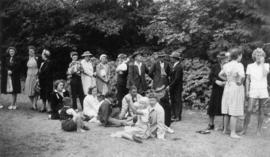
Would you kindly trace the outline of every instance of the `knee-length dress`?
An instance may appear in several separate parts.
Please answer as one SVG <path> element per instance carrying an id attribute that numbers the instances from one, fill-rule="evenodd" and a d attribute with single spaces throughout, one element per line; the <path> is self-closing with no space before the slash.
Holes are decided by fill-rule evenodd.
<path id="1" fill-rule="evenodd" d="M 35 94 L 35 86 L 37 79 L 38 69 L 38 65 L 37 61 L 34 57 L 30 57 L 27 63 L 27 77 L 25 83 L 25 91 L 24 91 L 27 96 L 35 96 L 36 92 Z"/>
<path id="2" fill-rule="evenodd" d="M 110 73 L 110 69 L 108 64 L 103 64 L 101 63 L 97 65 L 96 70 L 97 76 L 96 83 L 98 92 L 102 94 L 103 95 L 104 95 L 109 92 L 109 81 Z"/>
<path id="3" fill-rule="evenodd" d="M 14 94 L 20 93 L 21 91 L 21 84 L 20 80 L 21 68 L 21 61 L 18 57 L 14 56 L 14 57 L 7 56 L 3 56 L 2 62 L 1 77 L 1 92 L 5 94 L 9 93 Z M 9 74 L 8 75 L 8 71 L 10 71 L 13 73 Z"/>
<path id="4" fill-rule="evenodd" d="M 221 106 L 222 98 L 224 87 L 222 86 L 217 85 L 215 82 L 216 80 L 223 81 L 218 75 L 221 70 L 221 68 L 220 64 L 214 64 L 211 69 L 211 73 L 210 74 L 209 79 L 212 85 L 212 91 L 211 95 L 208 109 L 207 114 L 211 116 L 222 115 L 221 110 Z"/>
<path id="5" fill-rule="evenodd" d="M 243 79 L 245 77 L 244 68 L 242 64 L 237 62 L 238 61 L 232 61 L 224 65 L 223 69 L 221 72 L 226 74 L 226 78 L 227 78 L 223 93 L 222 102 L 222 114 L 227 114 L 233 116 L 243 116 L 244 112 L 244 101 L 245 97 L 244 90 L 244 86 L 242 85 L 237 85 L 237 84 L 242 76 Z"/>
<path id="6" fill-rule="evenodd" d="M 83 73 L 82 71 L 81 77 L 82 83 L 84 94 L 85 95 L 89 94 L 88 93 L 89 88 L 95 87 L 96 85 L 96 81 L 93 75 L 94 75 L 94 69 L 92 64 L 91 61 L 86 61 L 84 58 L 81 62 Z"/>

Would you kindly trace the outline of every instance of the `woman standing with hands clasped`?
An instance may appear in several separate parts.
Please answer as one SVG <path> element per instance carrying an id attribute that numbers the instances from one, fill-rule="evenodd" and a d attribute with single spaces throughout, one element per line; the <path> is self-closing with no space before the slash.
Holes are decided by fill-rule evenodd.
<path id="1" fill-rule="evenodd" d="M 230 50 L 231 58 L 232 60 L 223 66 L 223 68 L 219 74 L 219 77 L 226 81 L 226 82 L 223 93 L 222 102 L 222 114 L 224 114 L 224 127 L 223 134 L 227 133 L 228 129 L 229 119 L 230 121 L 230 127 L 231 131 L 230 136 L 233 138 L 239 138 L 241 137 L 236 134 L 236 128 L 237 120 L 239 116 L 243 116 L 244 112 L 244 104 L 245 96 L 243 83 L 245 76 L 244 68 L 242 63 L 240 63 L 240 62 L 242 58 L 242 50 L 239 48 L 234 48 Z"/>
<path id="2" fill-rule="evenodd" d="M 27 77 L 25 83 L 25 88 L 24 92 L 29 98 L 31 102 L 32 106 L 31 110 L 37 110 L 37 105 L 38 95 L 36 91 L 35 92 L 35 87 L 37 83 L 38 77 L 38 58 L 36 55 L 35 50 L 36 50 L 34 46 L 28 46 L 28 53 L 29 55 L 26 62 L 27 70 Z"/>
<path id="3" fill-rule="evenodd" d="M 109 82 L 110 72 L 110 68 L 107 62 L 107 55 L 103 54 L 100 56 L 100 60 L 101 62 L 97 65 L 96 70 L 96 80 L 98 92 L 102 94 L 103 95 L 104 95 L 109 92 Z"/>
<path id="4" fill-rule="evenodd" d="M 2 64 L 2 69 L 1 92 L 5 94 L 12 94 L 12 103 L 8 108 L 9 110 L 13 110 L 17 109 L 16 100 L 17 102 L 17 94 L 21 92 L 20 73 L 20 61 L 16 56 L 16 52 L 17 52 L 15 47 L 9 47 L 7 50 L 7 57 L 4 58 Z"/>

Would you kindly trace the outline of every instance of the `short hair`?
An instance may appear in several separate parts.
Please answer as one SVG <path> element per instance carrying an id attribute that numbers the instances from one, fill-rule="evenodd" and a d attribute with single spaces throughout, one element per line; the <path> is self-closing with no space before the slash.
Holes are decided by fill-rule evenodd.
<path id="1" fill-rule="evenodd" d="M 35 46 L 31 45 L 29 45 L 28 48 L 28 50 L 33 49 L 35 52 L 36 50 Z"/>
<path id="2" fill-rule="evenodd" d="M 63 83 L 65 87 L 65 80 L 59 79 L 61 80 L 56 80 L 54 83 L 54 89 L 58 89 L 57 88 L 60 83 Z"/>
<path id="3" fill-rule="evenodd" d="M 264 58 L 266 55 L 263 49 L 261 48 L 256 48 L 252 53 L 252 58 L 255 62 L 256 58 L 255 59 L 256 55 L 261 54 L 262 54 Z"/>
<path id="4" fill-rule="evenodd" d="M 229 51 L 231 55 L 232 56 L 230 56 L 232 60 L 236 60 L 241 54 L 242 56 L 243 50 L 242 52 L 242 48 L 233 48 L 229 50 Z"/>
<path id="5" fill-rule="evenodd" d="M 114 93 L 110 92 L 109 92 L 105 94 L 105 98 L 112 98 L 116 95 Z"/>
<path id="6" fill-rule="evenodd" d="M 45 49 L 42 51 L 42 55 L 43 53 L 45 57 L 48 58 L 49 58 L 51 54 L 49 50 Z"/>
<path id="7" fill-rule="evenodd" d="M 129 89 L 129 91 L 136 90 L 137 90 L 137 87 L 134 85 L 132 85 Z"/>
<path id="8" fill-rule="evenodd" d="M 16 54 L 17 52 L 17 51 L 15 47 L 13 46 L 11 46 L 7 48 L 6 53 L 9 54 L 9 52 L 12 48 L 15 52 Z"/>
<path id="9" fill-rule="evenodd" d="M 149 99 L 154 98 L 157 100 L 158 100 L 158 98 L 156 94 L 152 92 L 153 93 L 149 93 L 148 97 Z"/>
<path id="10" fill-rule="evenodd" d="M 97 88 L 95 85 L 94 87 L 90 87 L 88 90 L 88 94 L 90 94 L 91 96 L 93 89 Z"/>

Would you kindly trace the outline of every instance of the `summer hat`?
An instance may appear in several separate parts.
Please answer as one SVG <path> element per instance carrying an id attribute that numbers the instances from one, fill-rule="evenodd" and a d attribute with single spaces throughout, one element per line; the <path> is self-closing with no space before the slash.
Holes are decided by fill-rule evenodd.
<path id="1" fill-rule="evenodd" d="M 158 57 L 164 57 L 168 55 L 166 53 L 162 51 L 162 53 L 161 51 L 158 55 Z"/>
<path id="2" fill-rule="evenodd" d="M 91 51 L 85 51 L 82 55 L 82 57 L 89 56 L 94 56 L 89 52 Z"/>
<path id="3" fill-rule="evenodd" d="M 169 56 L 172 58 L 176 58 L 179 59 L 182 57 L 180 57 L 180 53 L 178 52 L 171 52 L 173 53 Z"/>
<path id="4" fill-rule="evenodd" d="M 142 55 L 144 53 L 141 51 L 137 51 L 133 53 L 131 57 L 134 58 L 138 55 Z"/>

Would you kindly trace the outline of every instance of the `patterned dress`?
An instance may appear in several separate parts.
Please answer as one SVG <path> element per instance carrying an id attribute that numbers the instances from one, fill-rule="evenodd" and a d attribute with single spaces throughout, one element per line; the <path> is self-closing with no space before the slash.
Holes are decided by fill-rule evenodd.
<path id="1" fill-rule="evenodd" d="M 237 84 L 241 78 L 245 77 L 244 68 L 242 64 L 237 62 L 238 61 L 232 61 L 224 65 L 223 69 L 221 72 L 226 74 L 227 81 L 226 82 L 223 93 L 222 102 L 222 114 L 227 114 L 233 116 L 243 116 L 244 112 L 244 101 L 245 97 L 244 92 L 244 87 L 242 84 L 240 85 Z"/>
<path id="2" fill-rule="evenodd" d="M 27 72 L 27 76 L 25 84 L 25 91 L 24 91 L 27 96 L 34 96 L 36 94 L 35 91 L 35 86 L 37 79 L 38 69 L 38 65 L 36 59 L 34 57 L 30 57 L 27 63 L 27 68 L 28 68 Z"/>

